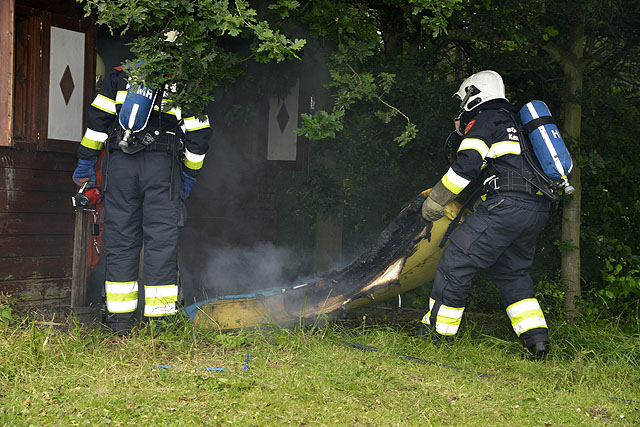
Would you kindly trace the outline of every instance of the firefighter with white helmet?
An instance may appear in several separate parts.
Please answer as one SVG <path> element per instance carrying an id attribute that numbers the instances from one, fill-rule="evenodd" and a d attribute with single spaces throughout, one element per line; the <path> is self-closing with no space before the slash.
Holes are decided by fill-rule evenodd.
<path id="1" fill-rule="evenodd" d="M 92 186 L 97 182 L 94 167 L 101 151 L 105 148 L 108 153 L 103 182 L 104 203 L 103 214 L 106 267 L 104 292 L 106 311 L 106 324 L 119 335 L 126 335 L 133 324 L 138 303 L 140 251 L 144 245 L 143 273 L 144 281 L 144 316 L 148 319 L 166 319 L 178 314 L 179 294 L 177 263 L 179 231 L 184 224 L 186 214 L 184 204 L 199 173 L 209 146 L 211 129 L 206 115 L 195 116 L 166 101 L 165 96 L 172 89 L 168 86 L 158 90 L 134 85 L 120 67 L 116 67 L 104 83 L 90 107 L 88 126 L 78 150 L 78 165 L 72 177 L 78 185 L 88 180 Z"/>
<path id="2" fill-rule="evenodd" d="M 548 219 L 550 202 L 527 178 L 532 172 L 523 160 L 517 129 L 517 110 L 508 102 L 501 76 L 496 71 L 486 70 L 472 75 L 465 80 L 454 95 L 460 102 L 460 113 L 455 122 L 457 131 L 463 138 L 458 149 L 456 160 L 429 194 L 422 207 L 422 216 L 429 221 L 436 221 L 444 215 L 443 207 L 453 200 L 472 182 L 479 179 L 484 183 L 485 197 L 474 212 L 450 234 L 450 243 L 446 248 L 438 264 L 428 310 L 422 320 L 421 332 L 430 335 L 434 343 L 452 342 L 459 328 L 472 278 L 479 269 L 489 268 L 514 330 L 526 348 L 536 357 L 545 357 L 549 348 L 548 328 L 533 288 L 533 282 L 528 273 L 533 261 L 536 239 Z"/>

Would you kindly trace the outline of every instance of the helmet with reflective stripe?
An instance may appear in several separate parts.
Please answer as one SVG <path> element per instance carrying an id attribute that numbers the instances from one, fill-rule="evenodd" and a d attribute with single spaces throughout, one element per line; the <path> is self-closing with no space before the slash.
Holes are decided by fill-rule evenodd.
<path id="1" fill-rule="evenodd" d="M 502 78 L 497 72 L 489 70 L 485 70 L 474 74 L 464 80 L 458 90 L 453 96 L 457 98 L 461 101 L 460 110 L 470 111 L 474 108 L 488 101 L 496 99 L 506 99 L 505 88 Z"/>

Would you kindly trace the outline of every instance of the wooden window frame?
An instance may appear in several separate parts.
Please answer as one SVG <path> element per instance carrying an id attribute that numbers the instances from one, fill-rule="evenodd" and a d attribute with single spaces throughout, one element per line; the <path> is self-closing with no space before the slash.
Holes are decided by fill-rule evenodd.
<path id="1" fill-rule="evenodd" d="M 13 104 L 13 117 L 17 118 L 24 114 L 29 115 L 25 119 L 25 132 L 20 138 L 16 136 L 13 129 L 17 124 L 15 119 L 11 128 L 11 143 L 14 147 L 42 151 L 73 153 L 77 151 L 79 141 L 71 141 L 48 138 L 49 100 L 50 30 L 52 26 L 74 31 L 85 33 L 85 51 L 84 82 L 83 87 L 76 90 L 83 90 L 83 106 L 82 129 L 86 128 L 88 110 L 93 98 L 95 85 L 96 31 L 94 23 L 90 20 L 65 16 L 48 11 L 15 4 L 12 27 L 15 27 L 16 18 L 26 19 L 29 33 L 32 37 L 29 41 L 29 51 L 26 56 L 28 62 L 26 99 L 19 103 L 13 98 L 18 94 L 12 94 Z M 12 52 L 15 45 L 15 39 L 11 46 Z M 12 56 L 12 68 L 16 59 Z M 24 111 L 15 111 L 17 108 L 24 108 Z M 16 85 L 13 81 L 11 90 Z"/>
<path id="2" fill-rule="evenodd" d="M 0 96 L 0 147 L 7 146 L 11 146 L 12 138 L 12 113 L 13 91 L 13 29 L 15 0 L 8 0 L 0 2 L 0 52 L 3 52 L 0 62 L 0 93 L 7 93 L 8 97 Z"/>

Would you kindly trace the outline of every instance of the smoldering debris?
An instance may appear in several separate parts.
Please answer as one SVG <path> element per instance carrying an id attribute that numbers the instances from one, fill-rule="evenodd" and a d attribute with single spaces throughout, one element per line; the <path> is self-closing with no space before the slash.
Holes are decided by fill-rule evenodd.
<path id="1" fill-rule="evenodd" d="M 421 205 L 425 198 L 422 194 L 409 203 L 379 236 L 371 248 L 344 268 L 330 272 L 321 279 L 315 281 L 307 288 L 299 289 L 293 288 L 289 293 L 289 297 L 284 300 L 289 312 L 296 312 L 294 307 L 298 306 L 303 298 L 307 307 L 320 306 L 330 299 L 338 298 L 347 301 L 365 297 L 374 291 L 367 286 L 388 267 L 391 263 L 404 255 L 409 257 L 411 248 L 416 245 L 416 236 L 420 235 L 422 230 L 429 225 L 421 216 Z"/>
<path id="2" fill-rule="evenodd" d="M 424 220 L 421 215 L 421 206 L 427 194 L 421 193 L 408 204 L 380 235 L 371 248 L 347 266 L 310 281 L 297 283 L 283 282 L 243 295 L 228 295 L 206 301 L 187 307 L 187 312 L 196 324 L 205 326 L 210 324 L 222 329 L 232 329 L 263 324 L 278 324 L 284 326 L 290 324 L 314 322 L 321 318 L 330 319 L 341 314 L 348 308 L 379 297 L 388 297 L 431 280 L 441 251 L 437 244 L 446 227 L 447 221 L 438 224 L 437 230 L 432 228 L 433 224 Z M 400 282 L 401 273 L 406 273 L 407 280 L 404 285 Z M 411 265 L 405 270 L 406 261 L 413 258 Z M 432 238 L 432 229 L 436 232 Z"/>

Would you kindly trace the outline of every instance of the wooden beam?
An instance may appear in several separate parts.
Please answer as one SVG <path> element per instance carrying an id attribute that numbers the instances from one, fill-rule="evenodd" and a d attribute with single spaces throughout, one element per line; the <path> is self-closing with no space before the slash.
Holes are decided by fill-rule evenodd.
<path id="1" fill-rule="evenodd" d="M 0 94 L 9 94 L 6 96 L 0 96 L 0 146 L 11 146 L 12 138 L 12 112 L 13 90 L 13 51 L 14 45 L 13 41 L 15 0 L 5 0 L 0 3 L 0 52 L 3 53 L 0 60 Z"/>
<path id="2" fill-rule="evenodd" d="M 71 290 L 71 307 L 74 308 L 84 307 L 86 304 L 86 294 L 88 271 L 88 241 L 90 212 L 80 209 L 76 209 L 74 236 L 72 273 Z"/>

